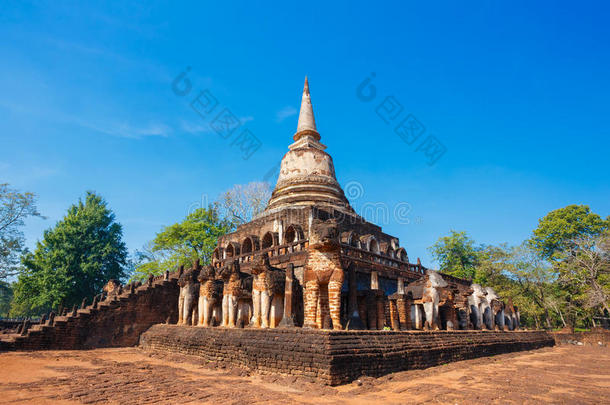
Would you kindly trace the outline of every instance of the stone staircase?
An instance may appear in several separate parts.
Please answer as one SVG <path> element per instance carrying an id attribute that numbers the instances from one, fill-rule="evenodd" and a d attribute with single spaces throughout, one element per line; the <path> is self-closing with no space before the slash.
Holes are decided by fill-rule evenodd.
<path id="1" fill-rule="evenodd" d="M 151 278 L 144 285 L 124 290 L 121 294 L 111 295 L 99 302 L 94 299 L 92 304 L 80 309 L 71 311 L 67 315 L 51 317 L 43 323 L 36 324 L 19 333 L 0 335 L 0 351 L 17 350 L 62 349 L 84 349 L 100 347 L 110 347 L 133 346 L 138 343 L 140 335 L 152 325 L 166 322 L 175 323 L 177 319 L 177 308 L 179 289 L 177 283 L 178 271 Z"/>

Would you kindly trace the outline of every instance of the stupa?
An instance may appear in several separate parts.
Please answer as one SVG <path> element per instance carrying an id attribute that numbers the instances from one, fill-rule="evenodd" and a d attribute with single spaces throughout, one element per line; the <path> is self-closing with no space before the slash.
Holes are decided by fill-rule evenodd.
<path id="1" fill-rule="evenodd" d="M 250 274 L 253 260 L 257 255 L 266 254 L 272 267 L 286 270 L 289 266 L 294 275 L 296 296 L 303 295 L 305 267 L 312 226 L 316 221 L 335 220 L 338 227 L 342 266 L 350 273 L 358 293 L 358 305 L 363 306 L 370 291 L 383 298 L 401 291 L 404 285 L 421 277 L 426 270 L 417 258 L 417 263 L 410 263 L 406 249 L 400 246 L 398 238 L 383 232 L 382 228 L 360 217 L 350 205 L 336 177 L 333 160 L 322 143 L 315 120 L 308 79 L 306 78 L 303 90 L 297 128 L 287 152 L 282 159 L 278 179 L 266 209 L 250 222 L 240 226 L 233 232 L 222 236 L 213 255 L 213 266 L 221 268 L 237 260 L 243 273 Z M 348 308 L 349 277 L 346 276 L 342 290 L 341 316 L 344 322 L 349 323 Z M 298 326 L 304 323 L 303 299 L 295 298 L 293 319 Z"/>

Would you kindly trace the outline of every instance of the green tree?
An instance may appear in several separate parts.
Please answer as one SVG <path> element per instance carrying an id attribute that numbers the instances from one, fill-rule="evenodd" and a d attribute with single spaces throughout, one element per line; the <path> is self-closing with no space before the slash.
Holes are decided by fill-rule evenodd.
<path id="1" fill-rule="evenodd" d="M 512 248 L 504 244 L 499 246 L 487 245 L 481 247 L 478 252 L 478 259 L 473 282 L 494 288 L 497 292 L 510 288 L 511 280 L 507 277 L 506 270 L 512 256 Z"/>
<path id="2" fill-rule="evenodd" d="M 521 302 L 528 301 L 526 307 L 531 309 L 531 314 L 534 318 L 537 326 L 539 326 L 539 318 L 541 314 L 547 328 L 552 328 L 555 323 L 553 315 L 553 308 L 560 310 L 558 304 L 561 300 L 557 293 L 556 285 L 557 275 L 553 267 L 539 257 L 536 251 L 531 249 L 528 243 L 524 243 L 521 245 L 513 248 L 506 264 L 505 271 L 510 280 L 514 280 L 513 297 L 521 297 Z M 563 319 L 563 315 L 560 311 L 556 314 Z"/>
<path id="3" fill-rule="evenodd" d="M 589 207 L 585 205 L 571 205 L 549 212 L 546 216 L 539 220 L 538 226 L 533 232 L 530 242 L 543 258 L 549 260 L 557 260 L 563 251 L 571 249 L 571 242 L 580 237 L 600 235 L 610 224 L 609 220 L 604 220 L 598 215 L 590 211 Z"/>
<path id="4" fill-rule="evenodd" d="M 553 283 L 553 299 L 547 301 L 559 314 L 564 324 L 587 326 L 585 320 L 589 319 L 604 308 L 608 308 L 608 296 L 610 292 L 603 257 L 604 240 L 603 236 L 608 230 L 610 223 L 610 217 L 604 219 L 592 212 L 587 205 L 571 205 L 552 211 L 542 218 L 529 241 L 540 257 L 552 263 L 556 279 Z"/>
<path id="5" fill-rule="evenodd" d="M 115 216 L 101 196 L 88 192 L 85 199 L 70 207 L 65 217 L 52 228 L 44 232 L 43 240 L 37 243 L 34 253 L 27 253 L 22 259 L 23 267 L 14 288 L 14 295 L 11 311 L 12 315 L 34 315 L 62 305 L 66 307 L 81 303 L 83 298 L 92 296 L 100 292 L 104 284 L 110 279 L 124 279 L 127 254 L 126 247 L 122 239 L 122 226 L 115 221 Z"/>
<path id="6" fill-rule="evenodd" d="M 586 235 L 570 242 L 571 249 L 561 252 L 561 262 L 555 266 L 560 274 L 560 282 L 568 288 L 579 292 L 578 298 L 582 301 L 584 307 L 603 314 L 604 309 L 610 315 L 610 232 L 596 236 Z"/>
<path id="7" fill-rule="evenodd" d="M 476 275 L 476 269 L 479 262 L 479 251 L 482 249 L 474 244 L 476 243 L 463 231 L 459 232 L 451 230 L 449 236 L 442 237 L 432 246 L 429 249 L 434 259 L 440 264 L 440 271 L 454 276 L 466 279 L 474 279 Z"/>
<path id="8" fill-rule="evenodd" d="M 21 229 L 24 225 L 24 220 L 29 217 L 37 217 L 44 218 L 38 211 L 36 207 L 36 197 L 32 192 L 21 193 L 8 187 L 8 184 L 0 184 L 0 280 L 5 280 L 7 277 L 16 275 L 18 271 L 19 259 L 20 255 L 24 252 L 24 237 Z"/>
<path id="9" fill-rule="evenodd" d="M 13 291 L 12 286 L 8 283 L 0 280 L 0 317 L 8 317 L 10 310 L 10 305 L 13 295 Z"/>
<path id="10" fill-rule="evenodd" d="M 165 227 L 156 236 L 152 242 L 146 245 L 142 251 L 136 252 L 137 266 L 131 279 L 144 279 L 150 274 L 157 275 L 180 264 L 189 265 L 195 259 L 199 258 L 204 265 L 210 262 L 219 237 L 233 229 L 232 222 L 220 216 L 217 205 L 211 205 L 207 208 L 200 208 L 191 213 L 181 222 Z"/>

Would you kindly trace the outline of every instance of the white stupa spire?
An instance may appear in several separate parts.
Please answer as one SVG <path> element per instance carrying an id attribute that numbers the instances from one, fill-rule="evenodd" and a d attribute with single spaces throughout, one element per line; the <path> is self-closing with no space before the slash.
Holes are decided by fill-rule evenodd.
<path id="1" fill-rule="evenodd" d="M 288 207 L 307 206 L 319 204 L 332 207 L 353 214 L 353 210 L 350 206 L 341 187 L 337 181 L 332 158 L 325 150 L 326 146 L 320 143 L 320 135 L 317 131 L 310 95 L 308 80 L 306 76 L 302 95 L 302 99 L 296 134 L 294 136 L 294 142 L 289 146 L 289 150 L 282 159 L 277 182 L 267 206 L 265 213 Z"/>
<path id="2" fill-rule="evenodd" d="M 305 80 L 297 128 L 297 132 L 294 137 L 297 141 L 301 136 L 310 135 L 319 141 L 320 137 L 317 131 L 309 89 L 308 80 L 306 76 Z"/>

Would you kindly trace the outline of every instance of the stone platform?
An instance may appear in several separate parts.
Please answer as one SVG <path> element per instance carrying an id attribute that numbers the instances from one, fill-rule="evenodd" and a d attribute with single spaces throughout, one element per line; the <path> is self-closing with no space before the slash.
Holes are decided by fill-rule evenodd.
<path id="1" fill-rule="evenodd" d="M 199 356 L 209 361 L 221 361 L 265 373 L 278 373 L 310 377 L 324 384 L 335 385 L 347 383 L 363 375 L 376 377 L 403 370 L 425 368 L 453 361 L 523 350 L 528 350 L 554 345 L 554 338 L 545 331 L 523 331 L 505 332 L 483 331 L 437 331 L 433 332 L 413 331 L 333 331 L 296 328 L 290 329 L 235 329 L 190 327 L 160 324 L 153 326 L 140 337 L 140 346 L 146 350 L 159 350 Z"/>

